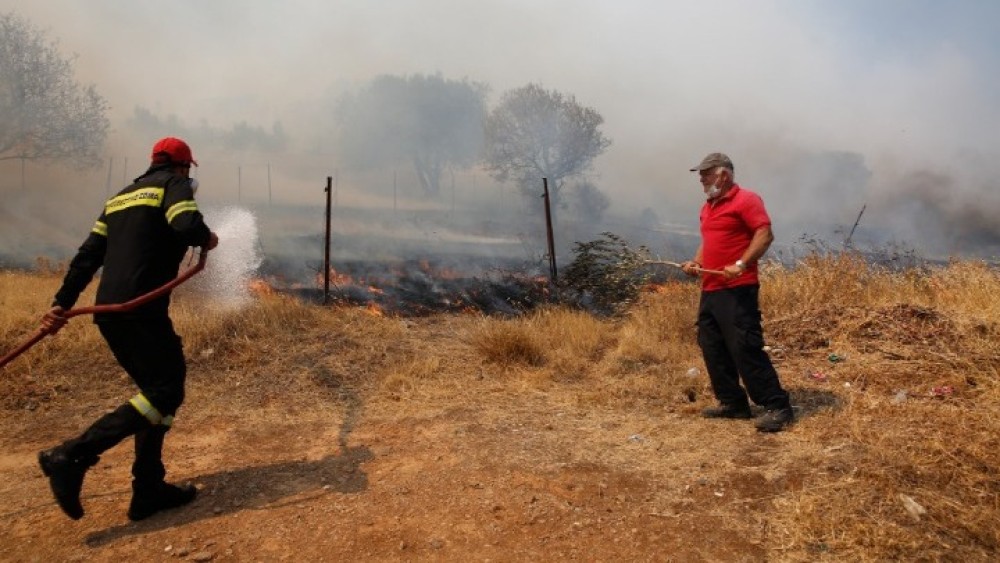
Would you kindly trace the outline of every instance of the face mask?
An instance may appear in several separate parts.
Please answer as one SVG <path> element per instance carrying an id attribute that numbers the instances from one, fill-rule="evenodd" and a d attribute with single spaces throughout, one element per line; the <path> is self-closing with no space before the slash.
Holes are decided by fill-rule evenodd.
<path id="1" fill-rule="evenodd" d="M 195 178 L 189 178 L 189 183 L 192 190 L 193 194 L 197 192 L 199 185 L 199 181 Z"/>
<path id="2" fill-rule="evenodd" d="M 708 200 L 712 200 L 719 196 L 722 190 L 714 183 L 705 193 Z"/>

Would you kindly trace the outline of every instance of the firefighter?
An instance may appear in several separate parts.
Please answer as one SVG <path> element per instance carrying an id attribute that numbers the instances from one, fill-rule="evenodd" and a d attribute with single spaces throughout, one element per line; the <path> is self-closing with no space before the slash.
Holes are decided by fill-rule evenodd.
<path id="1" fill-rule="evenodd" d="M 133 467 L 132 496 L 127 515 L 130 520 L 142 520 L 160 511 L 190 503 L 198 492 L 192 484 L 173 485 L 165 481 L 166 472 L 161 458 L 163 441 L 183 400 L 186 365 L 181 340 L 175 331 L 168 313 L 170 292 L 130 311 L 94 314 L 94 321 L 118 362 L 137 385 L 139 392 L 116 409 L 98 419 L 80 435 L 39 454 L 39 462 L 60 508 L 73 520 L 84 516 L 80 495 L 86 471 L 97 463 L 101 454 L 130 436 L 134 436 L 135 456 Z M 97 305 L 123 303 L 157 289 L 177 277 L 180 265 L 189 247 L 216 248 L 219 239 L 205 223 L 193 196 L 197 185 L 189 175 L 191 165 L 198 166 L 187 143 L 175 137 L 165 137 L 153 145 L 150 168 L 105 203 L 102 213 L 71 263 L 50 310 L 42 318 L 42 328 L 53 334 L 66 325 L 66 314 L 99 269 L 103 267 L 95 299 Z"/>

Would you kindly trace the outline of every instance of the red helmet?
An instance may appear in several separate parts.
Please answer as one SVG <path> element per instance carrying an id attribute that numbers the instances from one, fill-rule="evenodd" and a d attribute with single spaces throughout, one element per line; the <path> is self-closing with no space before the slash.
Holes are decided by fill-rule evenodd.
<path id="1" fill-rule="evenodd" d="M 166 137 L 156 142 L 152 150 L 151 159 L 154 164 L 165 163 L 169 163 L 198 166 L 198 162 L 194 160 L 190 147 L 181 139 L 173 137 Z"/>

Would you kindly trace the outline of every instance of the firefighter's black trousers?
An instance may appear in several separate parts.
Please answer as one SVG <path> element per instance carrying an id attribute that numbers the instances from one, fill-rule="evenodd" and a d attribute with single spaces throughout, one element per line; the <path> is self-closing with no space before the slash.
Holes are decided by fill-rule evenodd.
<path id="1" fill-rule="evenodd" d="M 134 434 L 136 455 L 132 470 L 137 484 L 153 484 L 163 481 L 165 470 L 161 460 L 163 440 L 175 413 L 184 400 L 184 385 L 186 369 L 181 340 L 174 330 L 168 316 L 151 318 L 100 320 L 97 325 L 119 363 L 131 377 L 141 391 L 139 395 L 98 420 L 80 436 L 64 443 L 68 455 L 75 458 L 94 458 Z"/>
<path id="2" fill-rule="evenodd" d="M 714 393 L 720 404 L 739 406 L 748 404 L 747 395 L 756 404 L 769 409 L 781 409 L 790 407 L 790 396 L 783 388 L 768 355 L 763 349 L 764 345 L 758 296 L 759 285 L 750 285 L 701 293 L 697 325 L 698 329 L 698 339 Z M 740 383 L 741 377 L 746 390 Z"/>

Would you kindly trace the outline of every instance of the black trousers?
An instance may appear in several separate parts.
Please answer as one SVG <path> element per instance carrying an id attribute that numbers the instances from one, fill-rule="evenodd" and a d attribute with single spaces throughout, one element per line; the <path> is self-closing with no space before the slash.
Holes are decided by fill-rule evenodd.
<path id="1" fill-rule="evenodd" d="M 701 293 L 697 324 L 698 330 L 698 341 L 716 398 L 720 403 L 739 406 L 748 404 L 748 396 L 756 404 L 769 409 L 789 408 L 791 404 L 789 394 L 782 388 L 777 373 L 764 349 L 764 345 L 759 304 L 759 285 L 751 285 Z M 741 377 L 745 388 L 740 383 Z"/>
<path id="2" fill-rule="evenodd" d="M 154 318 L 111 320 L 101 320 L 98 324 L 99 329 L 119 363 L 134 381 L 148 401 L 164 417 L 173 416 L 184 400 L 184 386 L 186 375 L 186 366 L 181 339 L 176 333 L 169 317 L 159 316 Z"/>
<path id="3" fill-rule="evenodd" d="M 186 367 L 181 340 L 174 330 L 169 316 L 141 319 L 117 319 L 98 322 L 98 327 L 118 361 L 140 389 L 142 399 L 133 399 L 97 420 L 81 435 L 64 443 L 63 447 L 71 457 L 96 461 L 97 457 L 129 436 L 135 435 L 135 459 L 132 469 L 136 487 L 152 487 L 163 481 L 165 474 L 162 458 L 163 441 L 172 421 L 173 416 L 184 400 L 184 384 L 186 376 Z M 153 409 L 139 410 L 136 403 Z"/>

